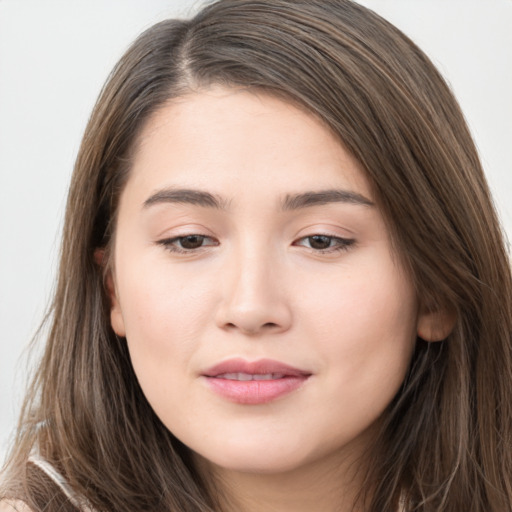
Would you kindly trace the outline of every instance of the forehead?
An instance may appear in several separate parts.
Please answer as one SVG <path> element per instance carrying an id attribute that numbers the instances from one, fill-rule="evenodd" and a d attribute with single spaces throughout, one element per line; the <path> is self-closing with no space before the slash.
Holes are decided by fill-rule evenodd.
<path id="1" fill-rule="evenodd" d="M 340 141 L 324 123 L 308 112 L 284 100 L 265 93 L 236 88 L 214 87 L 171 100 L 162 107 L 148 120 L 141 133 L 134 152 L 130 181 L 140 188 L 149 189 L 162 186 L 205 187 L 223 195 L 229 194 L 229 190 L 250 182 L 252 187 L 264 186 L 268 192 L 285 193 L 293 190 L 344 187 L 371 197 L 369 183 L 358 161 L 345 149 Z"/>

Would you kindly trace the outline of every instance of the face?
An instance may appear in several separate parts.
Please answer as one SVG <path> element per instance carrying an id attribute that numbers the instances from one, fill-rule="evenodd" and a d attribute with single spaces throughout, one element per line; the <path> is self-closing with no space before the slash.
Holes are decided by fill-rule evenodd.
<path id="1" fill-rule="evenodd" d="M 139 140 L 130 177 L 121 196 L 114 251 L 114 269 L 111 282 L 111 324 L 118 335 L 126 337 L 135 372 L 151 406 L 170 431 L 201 458 L 225 469 L 265 472 L 286 471 L 330 457 L 341 457 L 367 442 L 365 438 L 399 388 L 407 371 L 420 317 L 412 285 L 392 253 L 388 231 L 362 169 L 318 119 L 272 96 L 235 89 L 213 88 L 171 101 L 150 119 Z"/>

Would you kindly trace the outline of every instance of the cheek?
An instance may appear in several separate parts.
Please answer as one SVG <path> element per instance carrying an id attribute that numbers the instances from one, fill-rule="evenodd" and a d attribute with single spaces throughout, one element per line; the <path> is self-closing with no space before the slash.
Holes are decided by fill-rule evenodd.
<path id="1" fill-rule="evenodd" d="M 120 295 L 126 299 L 122 304 L 122 308 L 126 327 L 126 337 L 131 360 L 138 381 L 150 405 L 163 422 L 173 431 L 176 426 L 176 410 L 188 404 L 186 421 L 190 421 L 194 414 L 194 397 L 193 390 L 189 384 L 194 376 L 193 358 L 199 347 L 209 320 L 213 290 L 205 281 L 199 286 L 185 276 L 181 279 L 169 272 L 155 271 L 156 266 L 131 272 L 129 276 L 125 276 L 124 285 Z"/>
<path id="2" fill-rule="evenodd" d="M 136 336 L 141 331 L 150 334 L 149 343 L 152 339 L 151 332 L 157 338 L 153 341 L 161 340 L 165 333 L 169 341 L 175 337 L 170 334 L 179 333 L 178 339 L 187 340 L 191 334 L 201 327 L 207 314 L 207 308 L 212 299 L 213 283 L 208 282 L 207 274 L 203 274 L 206 278 L 199 278 L 191 271 L 180 269 L 175 269 L 171 266 L 161 262 L 145 261 L 141 258 L 140 262 L 127 263 L 125 271 L 121 266 L 119 270 L 119 294 L 127 332 Z"/>
<path id="3" fill-rule="evenodd" d="M 344 277 L 337 282 L 332 278 L 327 292 L 310 295 L 312 299 L 307 306 L 310 321 L 308 325 L 303 325 L 319 356 L 319 386 L 322 390 L 322 400 L 313 400 L 310 405 L 312 413 L 322 419 L 315 431 L 326 452 L 357 437 L 377 422 L 400 388 L 407 372 L 415 342 L 415 327 L 416 303 L 412 287 L 389 266 L 379 269 L 370 268 Z"/>
<path id="4" fill-rule="evenodd" d="M 370 258 L 366 265 L 359 266 L 356 270 L 342 269 L 321 287 L 313 287 L 303 295 L 310 298 L 304 304 L 303 318 L 309 318 L 310 322 L 305 327 L 308 331 L 310 339 L 315 339 L 317 348 L 322 354 L 323 365 L 335 371 L 327 372 L 332 386 L 353 391 L 353 396 L 364 395 L 384 400 L 391 399 L 403 380 L 409 364 L 415 341 L 417 307 L 414 290 L 410 283 L 393 264 L 389 257 Z"/>
<path id="5" fill-rule="evenodd" d="M 119 269 L 119 292 L 128 345 L 133 366 L 143 389 L 150 394 L 152 389 L 169 388 L 169 378 L 178 382 L 188 370 L 190 359 L 196 350 L 210 319 L 214 290 L 206 280 L 193 280 L 184 272 L 172 272 L 157 265 L 131 264 L 129 273 Z"/>

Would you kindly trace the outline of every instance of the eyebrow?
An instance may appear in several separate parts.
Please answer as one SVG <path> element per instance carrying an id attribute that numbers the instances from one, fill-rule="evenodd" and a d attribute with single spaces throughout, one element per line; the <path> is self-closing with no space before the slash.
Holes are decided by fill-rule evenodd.
<path id="1" fill-rule="evenodd" d="M 290 211 L 333 203 L 342 203 L 360 205 L 369 207 L 374 206 L 374 203 L 359 193 L 341 189 L 328 189 L 330 190 L 311 191 L 295 194 L 290 194 L 286 195 L 282 203 L 282 211 Z M 226 210 L 229 203 L 221 197 L 208 192 L 192 189 L 186 189 L 166 188 L 157 191 L 144 201 L 143 205 L 144 209 L 157 204 L 169 203 L 182 204 L 189 204 L 202 207 Z"/>
<path id="2" fill-rule="evenodd" d="M 223 210 L 227 209 L 227 202 L 219 196 L 203 191 L 191 189 L 184 189 L 166 188 L 156 192 L 143 202 L 144 209 L 153 205 L 165 203 L 188 204 L 209 208 L 221 209 Z"/>
<path id="3" fill-rule="evenodd" d="M 283 210 L 287 211 L 322 205 L 333 203 L 344 203 L 367 206 L 369 207 L 374 206 L 374 203 L 359 193 L 341 189 L 331 189 L 329 190 L 315 191 L 296 194 L 294 195 L 287 195 L 283 203 Z"/>

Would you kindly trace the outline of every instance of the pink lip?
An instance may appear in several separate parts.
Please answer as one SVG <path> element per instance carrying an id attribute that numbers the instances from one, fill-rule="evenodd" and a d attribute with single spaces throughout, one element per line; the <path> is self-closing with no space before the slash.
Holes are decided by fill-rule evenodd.
<path id="1" fill-rule="evenodd" d="M 295 368 L 277 361 L 266 359 L 250 362 L 240 359 L 230 359 L 216 365 L 202 373 L 212 391 L 233 402 L 250 405 L 264 404 L 283 396 L 297 389 L 311 376 L 310 372 Z M 268 380 L 235 380 L 229 374 L 269 375 L 273 373 L 273 377 Z"/>

